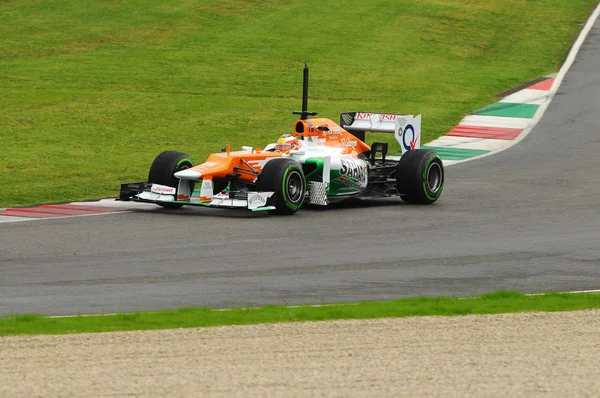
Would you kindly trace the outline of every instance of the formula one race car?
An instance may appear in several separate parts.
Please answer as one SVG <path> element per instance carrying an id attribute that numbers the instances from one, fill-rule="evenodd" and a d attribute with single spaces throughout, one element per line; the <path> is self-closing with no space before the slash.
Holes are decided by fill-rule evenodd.
<path id="1" fill-rule="evenodd" d="M 307 118 L 317 113 L 307 111 L 308 95 L 308 69 L 305 64 L 304 73 L 302 111 L 293 113 L 301 116 L 295 123 L 293 133 L 282 136 L 276 143 L 267 145 L 264 149 L 245 147 L 240 151 L 231 151 L 229 145 L 219 153 L 211 154 L 205 162 L 196 166 L 188 154 L 172 151 L 161 152 L 151 165 L 147 182 L 122 184 L 119 199 L 155 203 L 166 208 L 178 208 L 185 205 L 265 211 L 275 214 L 294 214 L 304 203 L 326 205 L 353 197 L 384 197 L 399 195 L 405 202 L 417 204 L 432 204 L 440 197 L 444 184 L 444 168 L 441 158 L 433 151 L 420 149 L 420 135 L 421 116 L 358 112 L 341 113 L 339 125 L 327 118 Z M 394 133 L 403 153 L 398 161 L 387 158 L 388 143 L 375 143 L 370 146 L 363 141 L 366 131 Z"/>

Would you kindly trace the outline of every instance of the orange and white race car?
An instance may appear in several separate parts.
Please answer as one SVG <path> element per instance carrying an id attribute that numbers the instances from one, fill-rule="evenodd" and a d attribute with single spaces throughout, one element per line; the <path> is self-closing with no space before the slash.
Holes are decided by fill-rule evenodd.
<path id="1" fill-rule="evenodd" d="M 150 168 L 147 182 L 122 184 L 119 199 L 154 203 L 167 208 L 178 208 L 184 205 L 267 211 L 274 214 L 294 214 L 304 203 L 325 205 L 352 197 L 385 197 L 397 195 L 406 202 L 418 204 L 432 204 L 440 197 L 444 184 L 444 168 L 441 158 L 433 151 L 420 149 L 421 116 L 363 112 L 343 112 L 339 124 L 325 118 L 308 118 L 317 114 L 307 111 L 308 93 L 308 69 L 305 65 L 302 111 L 293 113 L 301 115 L 291 132 L 282 136 L 274 143 L 262 148 L 242 147 L 242 151 L 231 151 L 229 145 L 219 153 L 212 153 L 204 163 L 195 166 L 188 154 L 172 151 L 163 152 L 156 157 Z M 402 155 L 398 161 L 387 158 L 388 143 L 375 143 L 370 146 L 364 142 L 365 132 L 386 132 L 394 134 L 402 149 Z"/>

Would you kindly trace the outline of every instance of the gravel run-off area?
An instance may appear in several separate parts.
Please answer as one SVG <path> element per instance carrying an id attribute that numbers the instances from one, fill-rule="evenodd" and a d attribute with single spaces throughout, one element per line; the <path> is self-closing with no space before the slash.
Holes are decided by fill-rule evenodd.
<path id="1" fill-rule="evenodd" d="M 187 396 L 362 396 L 366 397 L 429 396 L 506 396 L 600 397 L 600 310 L 570 312 L 502 314 L 479 316 L 432 317 L 297 323 L 49 336 L 16 336 L 0 338 L 0 397 Z"/>

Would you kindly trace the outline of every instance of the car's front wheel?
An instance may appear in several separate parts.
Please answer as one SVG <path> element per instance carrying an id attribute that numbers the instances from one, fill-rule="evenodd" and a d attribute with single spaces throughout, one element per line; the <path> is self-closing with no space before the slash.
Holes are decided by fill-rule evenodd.
<path id="1" fill-rule="evenodd" d="M 273 214 L 288 215 L 296 213 L 303 203 L 306 191 L 306 180 L 300 164 L 294 160 L 277 158 L 266 163 L 258 179 L 258 187 L 259 191 L 267 192 L 271 191 L 275 193 L 275 209 L 269 212 Z"/>
<path id="2" fill-rule="evenodd" d="M 193 167 L 193 162 L 190 156 L 184 153 L 175 151 L 166 151 L 159 154 L 154 160 L 150 168 L 148 178 L 148 182 L 178 188 L 179 179 L 174 176 L 175 173 L 182 170 Z M 170 203 L 157 203 L 161 206 L 167 208 L 179 208 L 183 206 L 182 204 Z"/>

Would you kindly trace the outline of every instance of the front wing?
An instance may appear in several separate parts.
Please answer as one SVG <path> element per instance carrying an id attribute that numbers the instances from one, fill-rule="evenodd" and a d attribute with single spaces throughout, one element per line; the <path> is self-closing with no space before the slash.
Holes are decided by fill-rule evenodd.
<path id="1" fill-rule="evenodd" d="M 214 196 L 211 201 L 200 202 L 198 197 L 193 195 L 185 200 L 177 200 L 175 196 L 175 188 L 161 185 L 144 182 L 135 183 L 121 184 L 120 194 L 118 200 L 162 204 L 174 204 L 207 207 L 233 209 L 243 209 L 253 211 L 262 211 L 275 210 L 275 192 L 256 192 L 250 191 L 239 193 L 220 193 Z"/>

